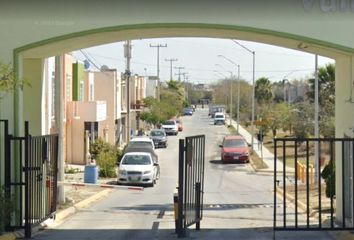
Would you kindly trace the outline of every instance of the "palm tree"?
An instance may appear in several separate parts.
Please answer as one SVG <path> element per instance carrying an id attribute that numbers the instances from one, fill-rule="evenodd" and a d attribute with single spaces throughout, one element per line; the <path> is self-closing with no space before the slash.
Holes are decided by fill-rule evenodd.
<path id="1" fill-rule="evenodd" d="M 269 104 L 273 100 L 273 96 L 272 85 L 269 79 L 265 77 L 261 77 L 263 78 L 259 78 L 256 82 L 255 91 L 255 96 L 256 98 L 258 103 L 262 105 L 263 104 Z"/>

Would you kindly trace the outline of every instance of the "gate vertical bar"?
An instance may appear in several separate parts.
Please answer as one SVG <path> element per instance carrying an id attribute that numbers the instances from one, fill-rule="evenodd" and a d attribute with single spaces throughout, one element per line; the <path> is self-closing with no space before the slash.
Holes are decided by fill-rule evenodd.
<path id="1" fill-rule="evenodd" d="M 296 139 L 294 143 L 295 151 L 295 183 L 295 226 L 297 229 L 298 225 L 298 171 L 297 167 L 298 163 L 298 150 L 297 143 Z"/>
<path id="2" fill-rule="evenodd" d="M 30 198 L 30 187 L 29 185 L 31 181 L 30 182 L 30 177 L 29 172 L 30 174 L 29 165 L 29 143 L 30 139 L 29 132 L 29 126 L 27 120 L 25 123 L 25 153 L 24 157 L 25 173 L 25 237 L 27 238 L 31 238 L 31 233 L 30 214 L 30 205 L 31 207 Z"/>
<path id="3" fill-rule="evenodd" d="M 196 202 L 196 220 L 197 218 L 196 226 L 196 230 L 200 230 L 200 206 L 201 190 L 201 186 L 200 182 L 197 182 L 195 186 Z"/>
<path id="4" fill-rule="evenodd" d="M 274 142 L 274 191 L 274 197 L 273 202 L 274 200 L 273 213 L 273 229 L 277 228 L 276 227 L 276 220 L 277 206 L 276 208 L 277 200 L 277 188 L 276 184 L 277 180 L 277 140 L 275 137 Z"/>
<path id="5" fill-rule="evenodd" d="M 345 143 L 346 142 L 342 141 L 341 151 L 342 165 L 341 163 L 342 179 L 342 226 L 344 229 L 346 225 L 345 221 L 345 183 L 345 161 L 349 161 L 349 159 L 346 159 L 345 156 Z"/>
<path id="6" fill-rule="evenodd" d="M 286 206 L 286 143 L 284 139 L 283 141 L 283 146 L 282 144 L 283 150 L 283 225 L 285 228 L 287 224 L 286 213 L 287 213 Z"/>
<path id="7" fill-rule="evenodd" d="M 178 175 L 179 173 L 178 192 L 178 212 L 177 227 L 177 231 L 178 237 L 185 237 L 184 221 L 184 217 L 185 217 L 183 213 L 184 202 L 183 198 L 185 197 L 183 195 L 184 191 L 184 152 L 185 150 L 184 139 L 180 139 L 179 142 L 179 170 Z"/>
<path id="8" fill-rule="evenodd" d="M 352 173 L 351 177 L 353 178 L 351 178 L 352 188 L 352 226 L 354 229 L 354 140 L 351 140 L 352 154 L 351 159 L 350 159 L 352 162 Z"/>
<path id="9" fill-rule="evenodd" d="M 204 197 L 204 180 L 205 164 L 205 136 L 203 136 L 202 147 L 202 167 L 201 172 L 202 170 L 201 182 L 202 180 L 201 189 L 201 219 L 203 218 L 203 205 L 204 199 L 203 201 Z"/>
<path id="10" fill-rule="evenodd" d="M 317 182 L 318 180 L 318 210 L 319 210 L 318 214 L 318 218 L 319 228 L 322 228 L 322 201 L 321 197 L 322 192 L 321 185 L 321 176 L 320 172 L 318 172 L 317 177 L 318 177 Z M 316 166 L 319 166 L 318 169 L 321 170 L 321 141 L 319 141 L 318 146 L 318 157 L 319 155 L 318 161 L 318 165 Z M 315 159 L 316 161 L 318 160 L 316 159 Z"/>
<path id="11" fill-rule="evenodd" d="M 306 144 L 306 220 L 307 228 L 309 228 L 310 221 L 309 217 L 310 211 L 309 204 L 310 204 L 309 187 L 309 142 L 307 139 Z"/>
<path id="12" fill-rule="evenodd" d="M 331 141 L 330 144 L 330 168 L 332 172 L 333 170 L 334 164 L 333 153 L 334 155 L 333 143 L 335 142 Z M 334 197 L 330 196 L 330 200 L 331 214 L 330 212 L 331 220 L 331 228 L 335 227 L 334 226 L 334 213 L 333 198 Z M 332 174 L 332 173 L 333 172 L 329 173 Z"/>

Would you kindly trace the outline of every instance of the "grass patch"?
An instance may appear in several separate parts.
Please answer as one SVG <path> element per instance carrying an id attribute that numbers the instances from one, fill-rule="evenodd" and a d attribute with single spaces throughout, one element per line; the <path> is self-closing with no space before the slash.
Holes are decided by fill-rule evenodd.
<path id="1" fill-rule="evenodd" d="M 65 174 L 75 174 L 80 172 L 81 171 L 77 168 L 66 168 L 65 170 Z"/>
<path id="2" fill-rule="evenodd" d="M 237 130 L 235 129 L 233 125 L 227 125 L 227 129 L 229 130 L 230 134 L 235 135 L 237 134 Z"/>
<path id="3" fill-rule="evenodd" d="M 250 160 L 255 168 L 256 170 L 268 168 L 268 167 L 258 155 L 254 152 L 251 155 L 251 160 Z"/>

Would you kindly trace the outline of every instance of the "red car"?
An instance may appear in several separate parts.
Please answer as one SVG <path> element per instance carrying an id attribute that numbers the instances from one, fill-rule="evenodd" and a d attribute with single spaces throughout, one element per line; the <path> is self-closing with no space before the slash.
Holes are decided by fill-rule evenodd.
<path id="1" fill-rule="evenodd" d="M 174 120 L 177 122 L 178 127 L 178 131 L 183 131 L 183 128 L 182 121 L 179 119 Z"/>
<path id="2" fill-rule="evenodd" d="M 219 145 L 222 150 L 221 151 L 221 159 L 222 163 L 235 162 L 239 162 L 248 163 L 250 159 L 250 154 L 249 147 L 246 141 L 242 136 L 238 135 L 230 135 L 224 137 L 222 145 Z"/>

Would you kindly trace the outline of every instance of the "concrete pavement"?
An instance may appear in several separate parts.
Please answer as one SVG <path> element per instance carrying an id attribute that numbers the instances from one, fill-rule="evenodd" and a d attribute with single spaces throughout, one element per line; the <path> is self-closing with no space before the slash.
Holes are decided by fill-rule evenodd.
<path id="1" fill-rule="evenodd" d="M 258 141 L 256 137 L 253 137 L 253 149 L 258 156 L 262 158 L 264 163 L 269 167 L 265 169 L 260 170 L 262 171 L 274 172 L 274 153 L 268 150 L 263 144 Z M 239 126 L 239 134 L 243 136 L 246 139 L 247 143 L 251 144 L 252 142 L 252 135 L 245 128 L 240 125 Z M 277 164 L 277 169 L 282 169 L 283 165 L 282 161 L 278 159 Z M 232 119 L 231 123 L 234 128 L 237 129 L 237 121 L 233 120 Z M 287 168 L 286 170 L 291 172 L 294 171 L 292 168 Z M 227 123 L 231 122 L 228 119 Z"/>

